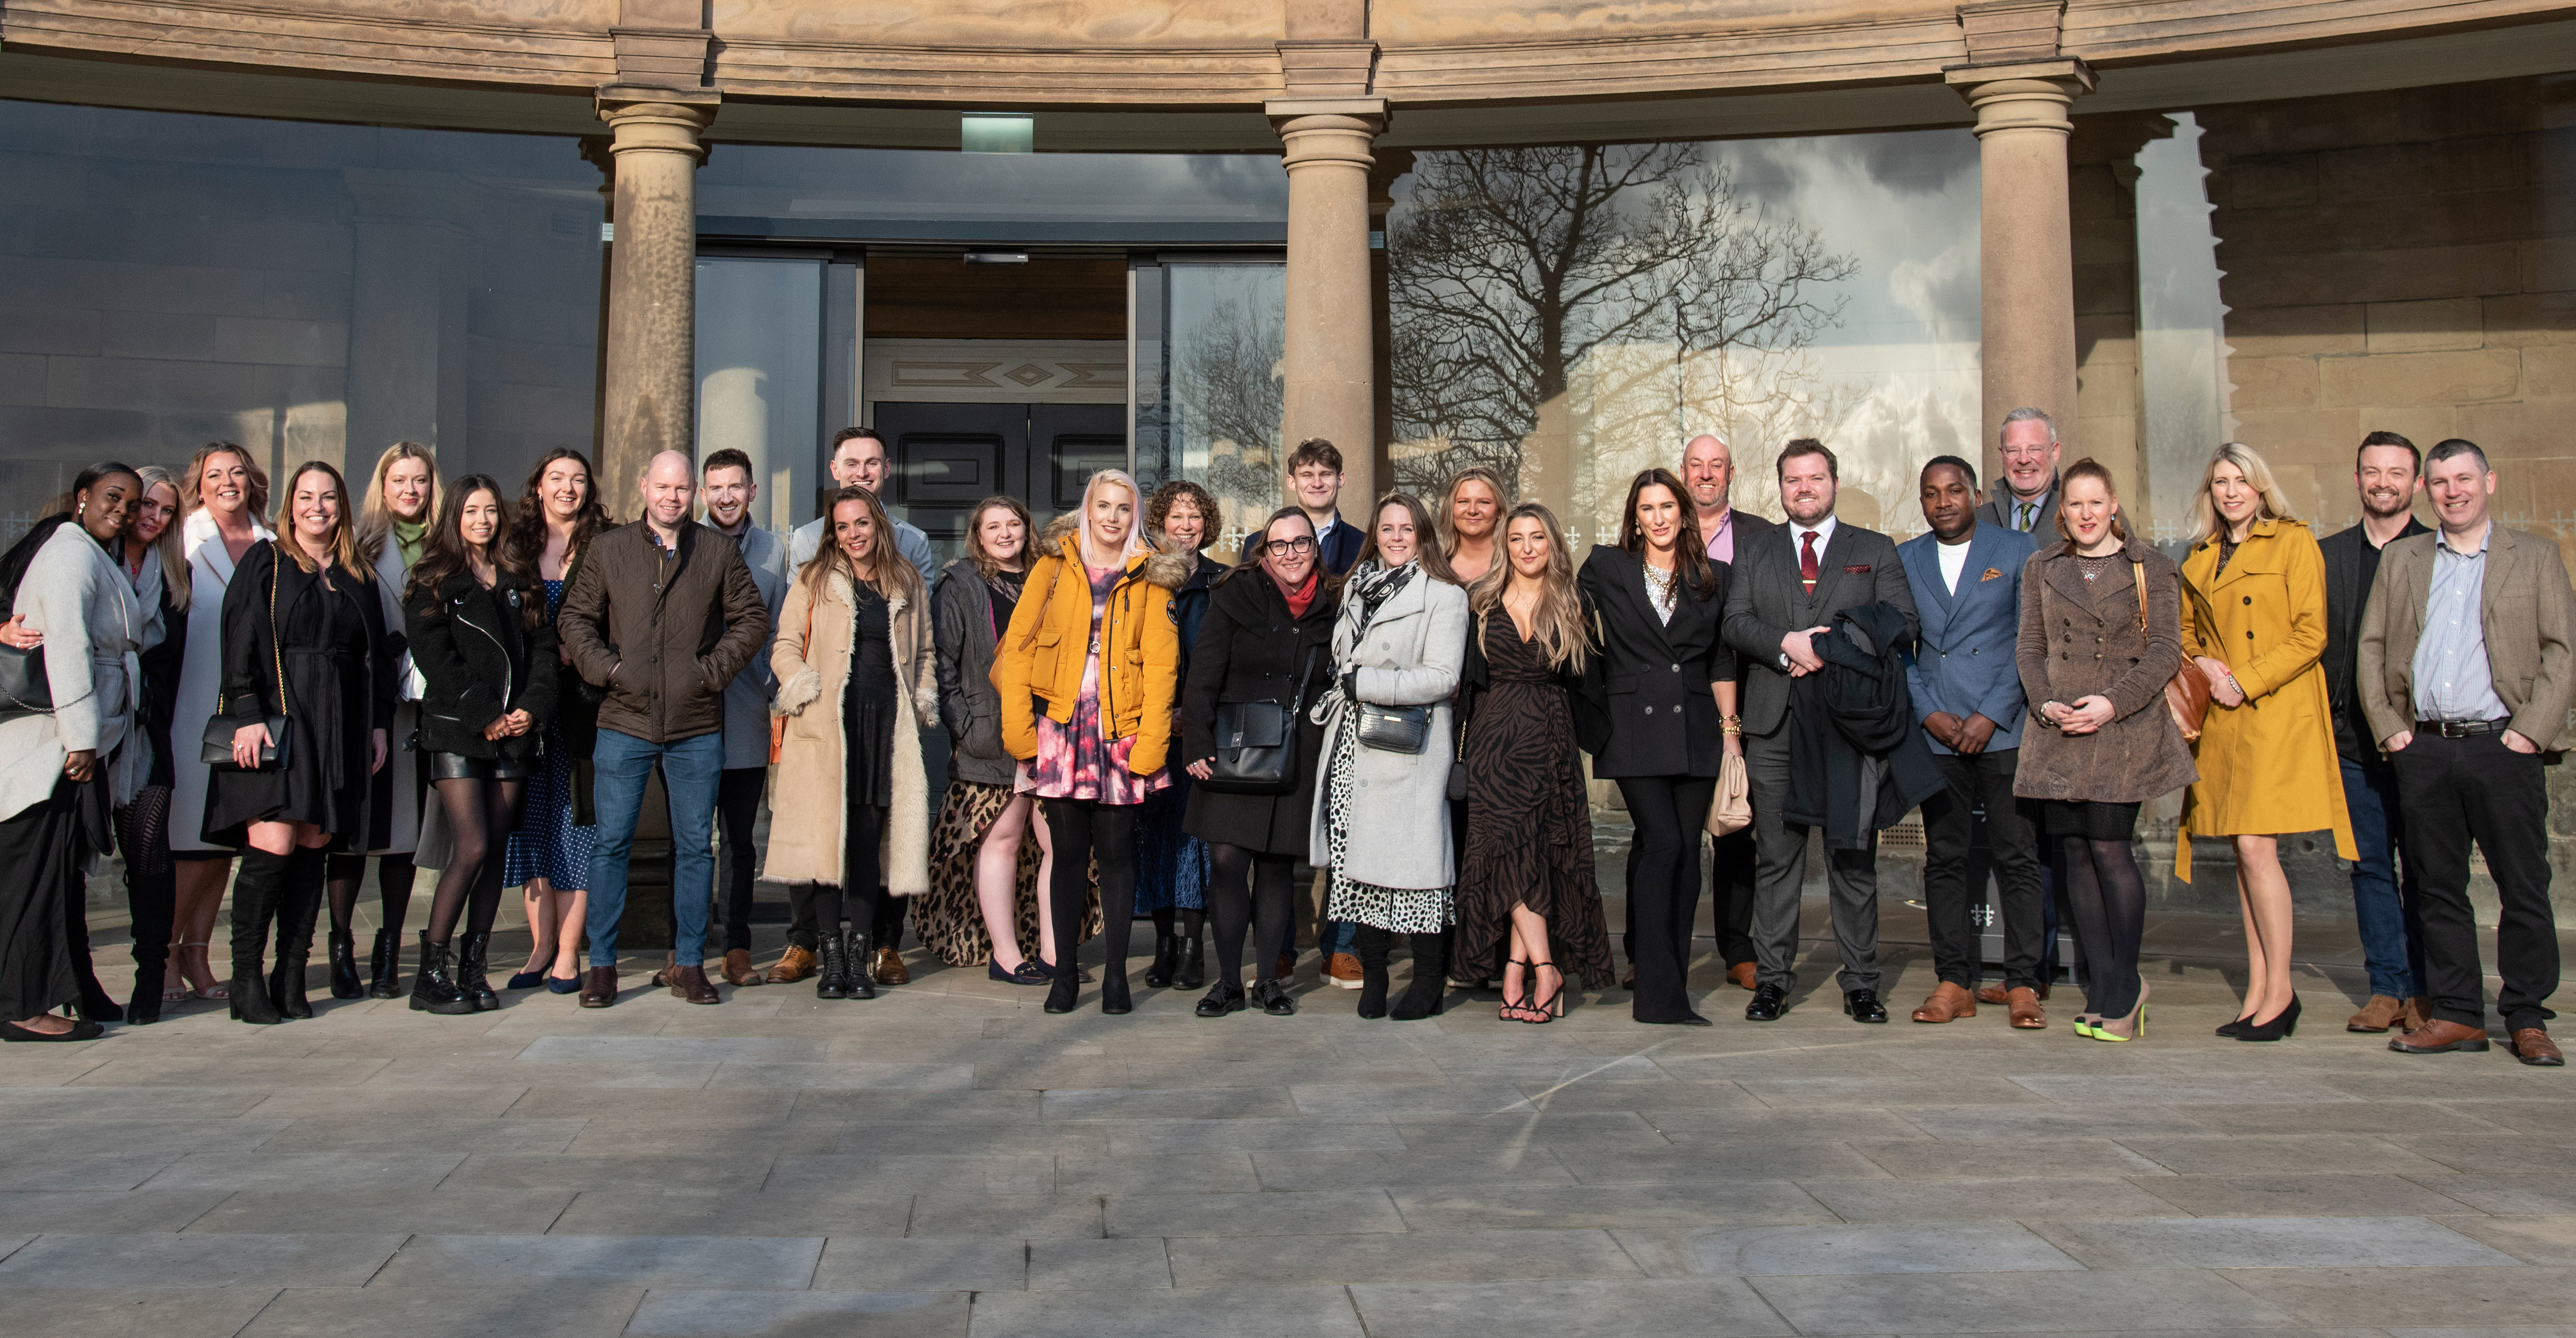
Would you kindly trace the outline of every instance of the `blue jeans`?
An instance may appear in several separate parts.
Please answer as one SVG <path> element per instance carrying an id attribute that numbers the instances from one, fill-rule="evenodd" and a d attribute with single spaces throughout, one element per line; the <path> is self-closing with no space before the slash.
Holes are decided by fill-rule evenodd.
<path id="1" fill-rule="evenodd" d="M 598 731 L 593 760 L 597 839 L 591 861 L 587 926 L 592 967 L 615 966 L 617 929 L 626 904 L 629 859 L 645 789 L 655 762 L 660 762 L 667 794 L 674 853 L 672 896 L 676 959 L 683 966 L 703 964 L 713 882 L 712 830 L 724 760 L 721 734 L 712 733 L 657 745 L 604 727 Z"/>
<path id="2" fill-rule="evenodd" d="M 2401 874 L 2397 858 L 2403 823 L 2394 768 L 2365 766 L 2347 757 L 2340 760 L 2343 787 L 2358 857 L 2351 874 L 2352 891 L 2371 993 L 2401 1000 L 2416 997 L 2426 979 L 2416 870 L 2412 859 L 2404 862 Z"/>

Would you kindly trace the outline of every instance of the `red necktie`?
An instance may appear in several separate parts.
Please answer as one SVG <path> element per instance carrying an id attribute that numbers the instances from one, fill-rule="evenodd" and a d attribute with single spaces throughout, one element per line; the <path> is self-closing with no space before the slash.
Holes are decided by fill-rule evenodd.
<path id="1" fill-rule="evenodd" d="M 1813 530 L 1802 534 L 1802 550 L 1800 566 L 1801 583 L 1805 594 L 1812 596 L 1815 592 L 1819 571 L 1819 566 L 1815 548 L 1816 534 Z"/>

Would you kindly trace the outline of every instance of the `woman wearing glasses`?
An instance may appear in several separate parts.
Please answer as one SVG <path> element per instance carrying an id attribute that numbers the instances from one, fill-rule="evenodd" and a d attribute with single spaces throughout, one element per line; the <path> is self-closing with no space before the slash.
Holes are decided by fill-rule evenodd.
<path id="1" fill-rule="evenodd" d="M 1200 783 L 1211 779 L 1217 751 L 1216 719 L 1224 704 L 1312 702 L 1331 680 L 1330 648 L 1338 607 L 1334 584 L 1322 574 L 1312 522 L 1301 509 L 1287 506 L 1245 541 L 1242 561 L 1215 584 L 1182 696 L 1186 769 Z M 1248 997 L 1239 977 L 1247 924 L 1257 926 L 1256 981 L 1249 998 L 1266 1013 L 1286 1017 L 1297 1010 L 1277 972 L 1277 961 L 1291 940 L 1292 867 L 1307 853 L 1321 730 L 1300 712 L 1294 723 L 1293 786 L 1277 795 L 1221 793 L 1202 784 L 1193 787 L 1185 822 L 1187 832 L 1208 844 L 1213 872 L 1209 898 L 1218 964 L 1215 980 L 1195 1009 L 1200 1017 L 1217 1017 L 1245 1009 Z"/>

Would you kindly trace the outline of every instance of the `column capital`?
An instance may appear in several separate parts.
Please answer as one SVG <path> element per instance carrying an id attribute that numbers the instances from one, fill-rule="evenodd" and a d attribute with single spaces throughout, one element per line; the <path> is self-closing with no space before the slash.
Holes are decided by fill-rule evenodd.
<path id="1" fill-rule="evenodd" d="M 719 110 L 722 95 L 711 89 L 684 90 L 637 84 L 602 84 L 595 92 L 596 115 L 613 129 L 612 154 L 641 150 L 685 153 L 702 162 L 707 152 L 700 138 Z"/>
<path id="2" fill-rule="evenodd" d="M 2074 99 L 2092 91 L 2096 81 L 2091 67 L 2080 58 L 2063 58 L 1948 67 L 1944 72 L 1945 83 L 1957 90 L 1976 112 L 1975 134 L 1981 137 L 2000 130 L 2049 130 L 2064 134 L 2073 130 L 2068 113 Z"/>
<path id="3" fill-rule="evenodd" d="M 1336 162 L 1366 171 L 1373 165 L 1373 141 L 1389 120 L 1385 99 L 1378 98 L 1272 100 L 1264 109 L 1283 142 L 1282 163 L 1292 174 L 1304 166 Z"/>

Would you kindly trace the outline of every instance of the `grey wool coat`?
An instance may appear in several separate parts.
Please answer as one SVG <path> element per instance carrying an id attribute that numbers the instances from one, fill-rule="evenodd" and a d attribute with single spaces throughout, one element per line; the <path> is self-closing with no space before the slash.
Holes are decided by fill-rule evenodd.
<path id="1" fill-rule="evenodd" d="M 972 560 L 961 558 L 948 563 L 933 599 L 939 714 L 952 739 L 951 777 L 985 786 L 1013 784 L 1016 762 L 1002 742 L 1000 697 L 990 680 L 999 633 L 995 625 L 990 588 Z"/>
<path id="2" fill-rule="evenodd" d="M 63 523 L 45 540 L 22 577 L 14 610 L 0 610 L 0 620 L 12 612 L 25 615 L 27 629 L 45 634 L 41 654 L 55 707 L 53 713 L 21 715 L 0 723 L 0 819 L 14 816 L 53 794 L 70 751 L 93 750 L 114 804 L 130 803 L 150 766 L 150 750 L 133 731 L 141 692 L 139 654 L 160 641 L 160 626 L 123 571 L 102 545 L 76 523 Z M 192 745 L 201 719 L 183 731 Z"/>
<path id="3" fill-rule="evenodd" d="M 1418 756 L 1358 747 L 1343 871 L 1350 879 L 1390 888 L 1427 890 L 1453 886 L 1455 865 L 1447 807 L 1447 776 L 1454 759 L 1451 705 L 1464 666 L 1469 609 L 1463 588 L 1419 572 L 1377 611 L 1364 634 L 1358 633 L 1359 605 L 1348 584 L 1333 641 L 1334 679 L 1355 671 L 1360 700 L 1384 706 L 1430 705 L 1429 745 Z M 1320 867 L 1328 862 L 1328 778 L 1340 731 L 1352 726 L 1354 714 L 1337 693 L 1316 708 L 1325 728 L 1310 826 L 1310 860 Z"/>
<path id="4" fill-rule="evenodd" d="M 2164 703 L 2164 686 L 2181 664 L 2180 573 L 2174 561 L 2134 536 L 2118 561 L 2109 565 L 2089 588 L 2069 543 L 2047 544 L 2030 557 L 2023 571 L 2017 658 L 2028 706 L 2013 790 L 2020 798 L 2140 804 L 2198 780 L 2192 755 Z M 2115 718 L 2090 735 L 2066 735 L 2041 715 L 2044 702 L 2069 704 L 2096 693 L 2113 702 Z M 2132 564 L 2142 564 L 2147 590 L 2144 632 Z"/>

